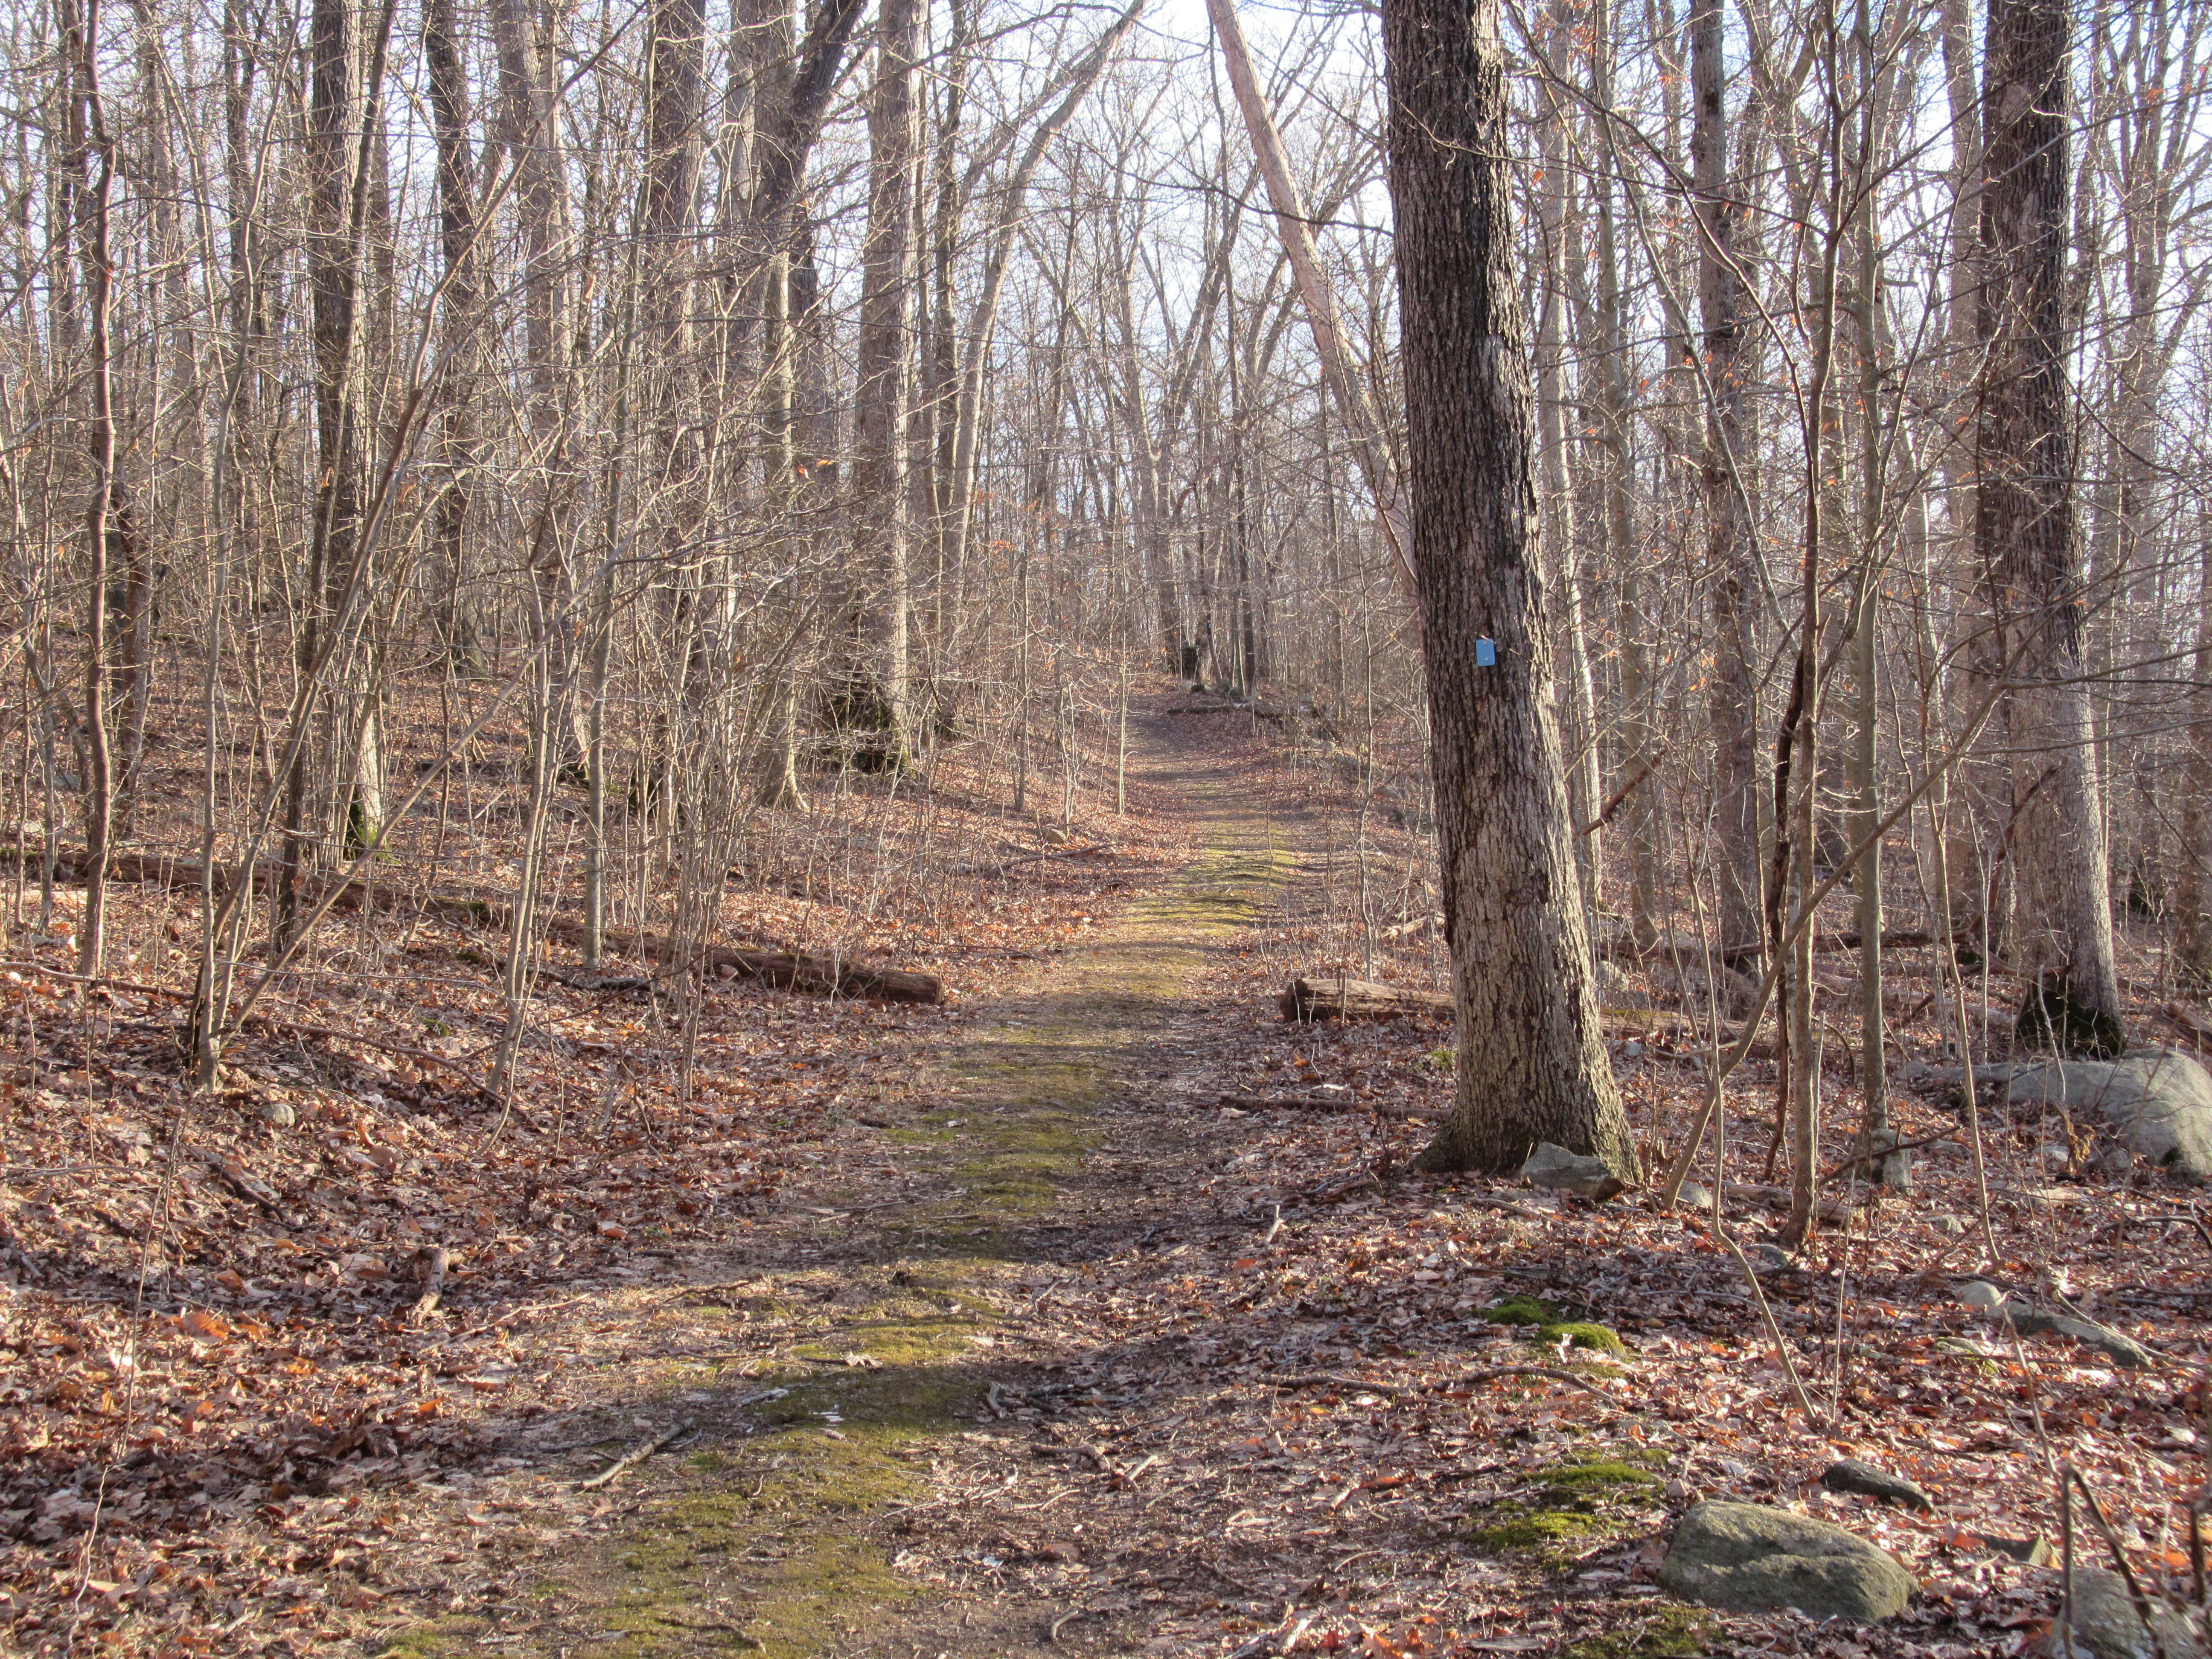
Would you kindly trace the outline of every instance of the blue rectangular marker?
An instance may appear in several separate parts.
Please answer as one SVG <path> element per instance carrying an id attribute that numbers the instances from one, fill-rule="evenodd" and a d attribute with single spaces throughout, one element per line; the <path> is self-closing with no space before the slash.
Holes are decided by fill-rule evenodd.
<path id="1" fill-rule="evenodd" d="M 1495 641 L 1486 636 L 1476 641 L 1475 653 L 1476 666 L 1487 667 L 1497 665 L 1497 649 Z"/>

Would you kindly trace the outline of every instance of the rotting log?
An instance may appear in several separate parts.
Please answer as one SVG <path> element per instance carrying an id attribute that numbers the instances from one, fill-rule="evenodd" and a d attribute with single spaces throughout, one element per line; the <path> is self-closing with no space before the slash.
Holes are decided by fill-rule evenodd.
<path id="1" fill-rule="evenodd" d="M 935 1005 L 943 1002 L 943 985 L 936 975 L 773 949 L 702 945 L 694 951 L 689 965 L 696 972 L 716 972 L 804 994 L 836 994 L 905 1004 Z M 406 905 L 418 914 L 465 926 L 497 929 L 507 927 L 510 913 L 507 901 L 434 894 L 418 896 L 388 884 L 354 879 L 344 882 L 331 908 L 339 912 L 356 910 L 365 902 L 383 909 Z M 199 885 L 204 876 L 198 860 L 156 855 L 117 854 L 109 859 L 107 878 L 113 881 L 178 887 Z M 673 963 L 680 953 L 666 937 L 632 931 L 608 933 L 605 942 L 610 951 L 663 963 Z M 546 936 L 580 948 L 586 932 L 582 921 L 555 918 L 545 926 Z M 231 866 L 216 866 L 215 890 L 225 892 L 237 873 Z M 302 887 L 302 899 L 319 902 L 329 893 L 328 886 Z M 273 879 L 276 866 L 264 860 L 261 877 Z M 74 860 L 64 866 L 75 873 Z"/>
<path id="2" fill-rule="evenodd" d="M 751 979 L 771 987 L 815 994 L 837 994 L 906 1004 L 936 1005 L 943 1000 L 942 983 L 936 975 L 896 969 L 878 968 L 781 951 L 704 945 L 696 948 L 690 964 L 702 973 L 728 969 L 729 976 Z M 605 936 L 610 951 L 659 962 L 675 962 L 680 953 L 665 936 L 611 931 Z M 558 920 L 547 924 L 547 935 L 580 946 L 585 929 L 582 921 Z"/>
<path id="3" fill-rule="evenodd" d="M 1277 1000 L 1284 1019 L 1310 1021 L 1328 1019 L 1377 1019 L 1418 1017 L 1449 1020 L 1455 1016 L 1451 995 L 1341 976 L 1301 975 L 1292 979 Z"/>
<path id="4" fill-rule="evenodd" d="M 1445 1115 L 1442 1110 L 1361 1099 L 1351 1095 L 1316 1095 L 1268 1097 L 1224 1093 L 1218 1097 L 1219 1106 L 1246 1113 L 1279 1109 L 1297 1109 L 1334 1114 L 1362 1114 L 1388 1118 L 1416 1121 L 1439 1121 Z"/>

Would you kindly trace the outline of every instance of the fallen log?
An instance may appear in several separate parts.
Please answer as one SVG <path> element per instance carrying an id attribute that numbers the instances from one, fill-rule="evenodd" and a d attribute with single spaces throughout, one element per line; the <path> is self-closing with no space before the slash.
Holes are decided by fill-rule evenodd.
<path id="1" fill-rule="evenodd" d="M 1448 1020 L 1455 1016 L 1454 1002 L 1449 994 L 1425 991 L 1346 977 L 1301 975 L 1292 979 L 1277 1000 L 1284 1019 L 1308 1021 L 1328 1019 L 1381 1019 L 1418 1016 Z"/>
<path id="2" fill-rule="evenodd" d="M 690 957 L 690 966 L 701 971 L 728 970 L 726 976 L 751 979 L 770 987 L 816 994 L 836 994 L 907 1004 L 935 1005 L 943 1001 L 942 982 L 936 975 L 894 969 L 872 967 L 787 951 L 707 945 L 698 947 Z M 610 929 L 604 937 L 608 951 L 659 962 L 677 962 L 681 953 L 666 937 Z M 580 921 L 556 920 L 546 924 L 546 935 L 581 948 L 587 930 Z"/>
<path id="3" fill-rule="evenodd" d="M 1421 936 L 1432 929 L 1441 929 L 1445 920 L 1441 912 L 1433 912 L 1427 915 L 1411 917 L 1380 930 L 1380 936 L 1388 939 L 1399 940 Z"/>
<path id="4" fill-rule="evenodd" d="M 934 975 L 778 950 L 702 945 L 691 955 L 690 966 L 697 971 L 727 970 L 726 975 L 806 994 L 845 995 L 906 1004 L 938 1005 L 943 1001 L 942 982 Z M 512 913 L 507 902 L 437 894 L 414 896 L 387 884 L 355 878 L 340 884 L 331 908 L 341 912 L 357 910 L 365 902 L 379 908 L 410 908 L 415 913 L 465 925 L 497 930 L 507 927 Z M 203 866 L 195 860 L 167 856 L 118 854 L 110 859 L 110 880 L 167 886 L 198 886 L 204 881 Z M 608 951 L 671 963 L 680 954 L 665 936 L 608 929 L 604 939 Z M 587 931 L 581 920 L 555 918 L 545 924 L 544 935 L 581 948 Z M 318 902 L 331 893 L 331 884 L 325 878 L 302 881 L 302 895 Z M 215 891 L 226 893 L 237 872 L 220 864 L 215 872 Z M 275 879 L 276 866 L 264 860 L 257 878 L 264 882 Z M 75 860 L 65 860 L 57 867 L 78 874 Z"/>
<path id="5" fill-rule="evenodd" d="M 1220 1106 L 1247 1113 L 1273 1109 L 1299 1109 L 1336 1114 L 1361 1113 L 1388 1118 L 1416 1121 L 1440 1121 L 1446 1114 L 1437 1109 L 1363 1100 L 1352 1096 L 1310 1095 L 1273 1097 L 1237 1094 L 1222 1094 L 1218 1100 Z"/>
<path id="6" fill-rule="evenodd" d="M 1601 931 L 1595 947 L 1601 959 L 1617 962 L 1647 962 L 1680 957 L 1687 962 L 1702 961 L 1708 942 L 1700 936 L 1682 933 L 1663 933 L 1640 944 L 1627 929 L 1616 927 Z M 1921 929 L 1893 929 L 1883 931 L 1880 939 L 1883 950 L 1917 949 L 1938 943 L 1938 936 Z M 1814 947 L 1816 953 L 1828 954 L 1859 949 L 1863 935 L 1853 930 L 1816 933 Z M 1954 935 L 1954 945 L 1971 943 L 1968 934 Z M 1722 960 L 1735 964 L 1741 959 L 1723 955 Z"/>

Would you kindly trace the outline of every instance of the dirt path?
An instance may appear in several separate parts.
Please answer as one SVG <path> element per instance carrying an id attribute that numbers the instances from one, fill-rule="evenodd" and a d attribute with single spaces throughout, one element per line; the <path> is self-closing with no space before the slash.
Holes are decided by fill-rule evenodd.
<path id="1" fill-rule="evenodd" d="M 974 1465 L 992 1446 L 982 1425 L 1037 1417 L 1056 1388 L 1042 1368 L 1053 1345 L 1029 1329 L 1056 1272 L 1096 1261 L 1166 1225 L 1192 1225 L 1187 1187 L 1147 1176 L 1189 1151 L 1189 1126 L 1151 1103 L 1176 1097 L 1179 1055 L 1194 1042 L 1192 987 L 1238 939 L 1294 868 L 1280 826 L 1261 810 L 1233 759 L 1210 755 L 1158 715 L 1132 729 L 1133 766 L 1189 816 L 1199 856 L 1130 904 L 1091 945 L 1037 973 L 1027 994 L 987 1008 L 931 1072 L 885 1082 L 840 1128 L 856 1147 L 815 1191 L 789 1191 L 787 1219 L 676 1266 L 683 1283 L 629 1294 L 599 1313 L 623 1323 L 594 1421 L 568 1419 L 516 1442 L 520 1457 L 556 1461 L 500 1482 L 480 1499 L 485 1522 L 519 1557 L 509 1600 L 394 1632 L 392 1652 L 641 1655 L 744 1650 L 787 1656 L 1102 1650 L 1137 1634 L 1147 1607 L 1085 1605 L 1079 1543 L 1030 1552 L 1046 1580 L 1036 1598 L 958 1593 L 912 1572 L 899 1540 L 931 1506 L 973 1495 Z M 689 1424 L 671 1448 L 595 1492 L 576 1489 L 585 1440 L 608 1449 Z M 1198 1217 L 1200 1225 L 1248 1231 L 1266 1215 Z"/>

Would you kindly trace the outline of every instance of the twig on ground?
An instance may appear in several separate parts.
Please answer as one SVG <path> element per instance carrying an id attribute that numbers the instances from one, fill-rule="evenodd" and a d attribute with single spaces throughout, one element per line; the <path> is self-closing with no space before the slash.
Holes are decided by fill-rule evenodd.
<path id="1" fill-rule="evenodd" d="M 423 1290 L 415 1303 L 410 1315 L 410 1323 L 420 1326 L 438 1309 L 450 1262 L 450 1252 L 446 1247 L 438 1246 L 429 1254 L 423 1279 Z"/>
<path id="2" fill-rule="evenodd" d="M 1267 1379 L 1270 1386 L 1285 1389 L 1333 1386 L 1401 1398 L 1516 1376 L 1535 1376 L 1568 1383 L 1611 1403 L 1624 1404 L 1579 1376 L 1559 1368 L 1534 1364 L 1489 1367 L 1425 1384 L 1407 1385 L 1366 1380 L 1334 1373 L 1309 1373 Z"/>
<path id="3" fill-rule="evenodd" d="M 595 1490 L 610 1483 L 628 1470 L 646 1460 L 686 1434 L 695 1426 L 696 1419 L 685 1418 L 659 1435 L 641 1442 L 598 1474 L 578 1483 L 578 1491 Z"/>

